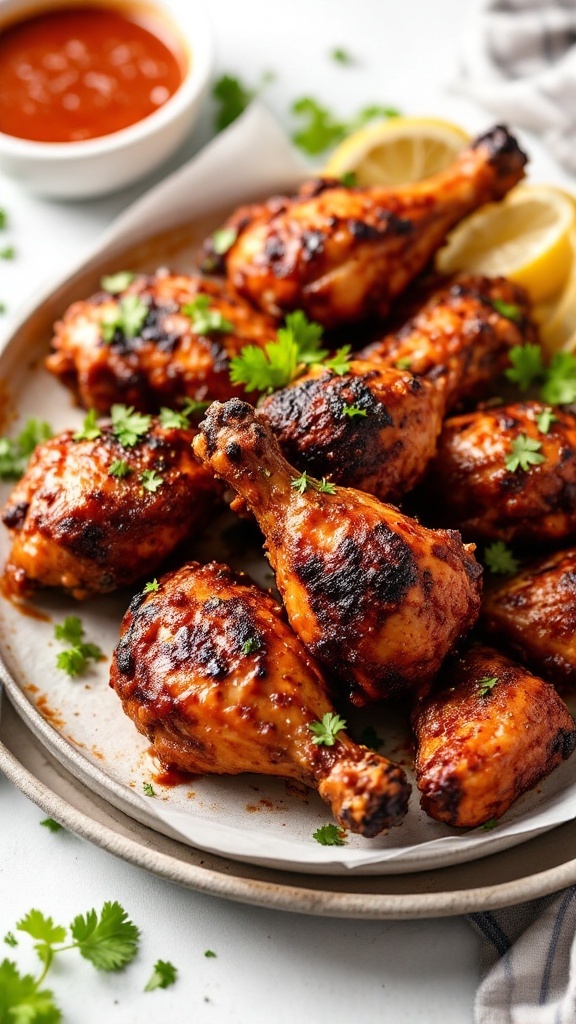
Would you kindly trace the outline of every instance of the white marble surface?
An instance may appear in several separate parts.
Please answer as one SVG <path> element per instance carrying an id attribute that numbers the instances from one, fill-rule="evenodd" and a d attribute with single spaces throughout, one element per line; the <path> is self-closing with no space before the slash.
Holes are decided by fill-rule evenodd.
<path id="1" fill-rule="evenodd" d="M 69 1024 L 95 1024 L 103 1019 L 124 1024 L 163 1020 L 245 1024 L 339 1019 L 402 1023 L 463 1024 L 471 1020 L 473 994 L 478 981 L 478 943 L 469 925 L 462 919 L 409 922 L 355 922 L 299 916 L 251 908 L 184 891 L 117 860 L 66 832 L 53 835 L 38 826 L 44 814 L 0 777 L 0 937 L 33 905 L 63 922 L 107 899 L 119 899 L 143 931 L 142 951 L 137 961 L 122 975 L 98 975 L 75 955 L 53 971 L 53 986 Z M 293 123 L 288 111 L 292 100 L 308 93 L 346 116 L 370 102 L 397 105 L 404 113 L 446 115 L 474 130 L 487 126 L 488 118 L 448 90 L 456 72 L 459 41 L 476 0 L 401 0 L 292 0 L 284 6 L 267 0 L 211 0 L 209 7 L 218 38 L 217 73 L 234 72 L 255 87 L 266 70 L 275 71 L 275 80 L 265 88 L 264 98 L 288 129 Z M 148 181 L 109 198 L 79 203 L 48 202 L 23 193 L 17 183 L 0 178 L 0 205 L 9 211 L 9 227 L 1 241 L 17 248 L 17 260 L 0 263 L 0 297 L 9 307 L 0 327 L 7 334 L 19 307 L 65 267 L 73 264 L 115 215 L 152 182 Z M 155 959 L 171 959 L 180 970 L 178 984 L 167 991 L 141 992 Z M 174 168 L 210 137 L 212 112 L 208 107 L 201 123 L 169 167 Z M 534 177 L 564 180 L 542 152 L 536 155 Z M 330 49 L 344 45 L 358 60 L 348 69 L 329 60 Z M 218 954 L 214 960 L 202 955 L 208 947 Z M 17 960 L 26 962 L 22 945 Z"/>

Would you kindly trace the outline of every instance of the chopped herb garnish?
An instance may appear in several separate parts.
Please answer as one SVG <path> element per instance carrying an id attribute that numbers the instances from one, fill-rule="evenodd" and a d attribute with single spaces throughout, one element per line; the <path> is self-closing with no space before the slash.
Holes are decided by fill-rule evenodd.
<path id="1" fill-rule="evenodd" d="M 0 231 L 6 228 L 8 220 L 8 216 L 6 210 L 0 207 Z"/>
<path id="2" fill-rule="evenodd" d="M 367 417 L 367 410 L 361 408 L 353 404 L 344 406 L 342 411 L 342 415 L 349 418 L 362 417 Z"/>
<path id="3" fill-rule="evenodd" d="M 163 485 L 164 479 L 153 470 L 144 470 L 140 476 L 140 480 L 144 489 L 154 494 Z"/>
<path id="4" fill-rule="evenodd" d="M 90 409 L 84 419 L 82 428 L 74 433 L 73 440 L 78 441 L 86 440 L 90 441 L 95 440 L 101 436 L 102 432 L 97 423 L 97 413 L 95 409 Z"/>
<path id="5" fill-rule="evenodd" d="M 101 288 L 110 294 L 116 295 L 124 291 L 136 278 L 136 273 L 129 271 L 120 271 L 114 274 L 103 276 L 100 281 Z"/>
<path id="6" fill-rule="evenodd" d="M 324 359 L 320 365 L 324 368 L 331 371 L 339 376 L 346 374 L 350 368 L 350 361 L 348 358 L 351 349 L 351 345 L 345 345 L 337 350 L 334 356 Z"/>
<path id="7" fill-rule="evenodd" d="M 262 645 L 261 640 L 258 636 L 253 636 L 248 638 L 242 646 L 241 650 L 243 655 L 248 655 L 257 651 L 260 650 Z"/>
<path id="8" fill-rule="evenodd" d="M 218 255 L 225 255 L 236 241 L 238 236 L 238 231 L 234 228 L 223 228 L 214 231 L 211 237 L 211 249 Z"/>
<path id="9" fill-rule="evenodd" d="M 3 940 L 4 943 L 11 947 L 18 947 L 18 941 L 12 932 L 8 931 L 4 937 Z"/>
<path id="10" fill-rule="evenodd" d="M 335 62 L 344 65 L 350 65 L 354 63 L 354 60 L 348 51 L 341 47 L 337 47 L 332 50 L 330 54 L 331 59 Z"/>
<path id="11" fill-rule="evenodd" d="M 49 817 L 40 821 L 40 825 L 48 829 L 51 833 L 56 833 L 64 830 L 62 825 L 60 823 Z"/>
<path id="12" fill-rule="evenodd" d="M 214 83 L 212 94 L 218 105 L 216 114 L 215 123 L 217 132 L 224 129 L 240 116 L 254 97 L 254 91 L 247 88 L 237 77 L 225 74 Z"/>
<path id="13" fill-rule="evenodd" d="M 138 295 L 130 294 L 121 298 L 114 308 L 105 310 L 101 323 L 102 340 L 107 344 L 114 342 L 117 332 L 128 340 L 138 336 L 149 313 L 149 307 Z"/>
<path id="14" fill-rule="evenodd" d="M 357 176 L 356 172 L 352 171 L 347 171 L 342 174 L 339 179 L 341 184 L 345 187 L 355 187 L 357 184 Z"/>
<path id="15" fill-rule="evenodd" d="M 330 495 L 336 494 L 336 488 L 335 484 L 328 480 L 323 476 L 319 482 L 311 482 L 314 489 L 321 493 L 332 494 Z"/>
<path id="16" fill-rule="evenodd" d="M 204 951 L 204 956 L 207 958 L 216 958 L 216 954 L 213 950 L 208 949 Z"/>
<path id="17" fill-rule="evenodd" d="M 177 969 L 172 963 L 168 961 L 159 960 L 155 963 L 152 975 L 145 987 L 143 991 L 147 992 L 159 988 L 165 989 L 174 984 L 177 978 Z"/>
<path id="18" fill-rule="evenodd" d="M 143 782 L 143 791 L 146 796 L 151 797 L 155 797 L 156 793 L 151 783 L 149 782 Z"/>
<path id="19" fill-rule="evenodd" d="M 517 572 L 520 566 L 519 560 L 515 558 L 509 547 L 503 541 L 496 541 L 485 548 L 484 555 L 484 562 L 486 566 L 491 573 L 504 575 L 513 574 Z"/>
<path id="20" fill-rule="evenodd" d="M 132 473 L 132 470 L 128 463 L 124 460 L 119 459 L 112 462 L 108 470 L 108 475 L 121 479 L 125 478 Z"/>
<path id="21" fill-rule="evenodd" d="M 211 404 L 211 400 L 206 400 L 202 401 L 189 398 L 185 398 L 184 402 L 183 402 L 181 411 L 184 416 L 188 418 L 196 414 L 204 413 Z"/>
<path id="22" fill-rule="evenodd" d="M 542 357 L 542 350 L 538 344 L 515 345 L 510 351 L 509 356 L 511 367 L 504 372 L 507 379 L 518 385 L 520 390 L 524 391 L 543 376 L 545 369 Z"/>
<path id="23" fill-rule="evenodd" d="M 518 322 L 521 316 L 521 310 L 517 305 L 495 298 L 491 303 L 494 309 L 504 317 L 514 322 Z"/>
<path id="24" fill-rule="evenodd" d="M 346 842 L 344 830 L 333 824 L 327 824 L 320 827 L 313 833 L 313 837 L 320 845 L 327 846 L 343 846 Z"/>
<path id="25" fill-rule="evenodd" d="M 346 721 L 334 712 L 327 712 L 323 716 L 321 721 L 317 721 L 309 724 L 310 731 L 314 733 L 314 738 L 312 742 L 317 745 L 332 746 L 334 745 L 338 733 L 346 728 Z"/>
<path id="26" fill-rule="evenodd" d="M 519 468 L 527 472 L 531 466 L 535 466 L 545 462 L 545 456 L 540 453 L 542 442 L 533 439 L 524 434 L 521 434 L 512 441 L 510 454 L 505 458 L 505 467 L 510 472 L 516 472 Z"/>
<path id="27" fill-rule="evenodd" d="M 540 390 L 542 400 L 548 403 L 561 405 L 570 404 L 576 401 L 576 358 L 572 353 L 559 351 L 554 354 L 547 369 L 544 382 Z"/>
<path id="28" fill-rule="evenodd" d="M 54 625 L 54 635 L 57 640 L 69 645 L 67 649 L 58 654 L 56 660 L 57 667 L 72 677 L 80 675 L 86 668 L 89 661 L 98 661 L 102 659 L 103 653 L 97 645 L 84 641 L 84 629 L 80 619 L 76 616 L 69 616 L 64 619 L 63 623 Z"/>
<path id="29" fill-rule="evenodd" d="M 536 417 L 536 421 L 539 432 L 545 435 L 549 433 L 551 425 L 559 419 L 553 412 L 552 409 L 547 407 Z"/>
<path id="30" fill-rule="evenodd" d="M 360 737 L 360 743 L 376 751 L 382 748 L 383 744 L 383 741 L 376 731 L 373 726 L 367 726 L 363 731 Z"/>
<path id="31" fill-rule="evenodd" d="M 299 477 L 292 479 L 291 488 L 302 494 L 309 488 L 321 493 L 336 494 L 336 489 L 335 485 L 324 477 L 319 481 L 311 477 L 304 471 Z"/>
<path id="32" fill-rule="evenodd" d="M 286 325 L 278 330 L 276 340 L 266 344 L 264 349 L 253 345 L 244 346 L 239 355 L 233 358 L 230 363 L 230 379 L 233 384 L 244 384 L 247 391 L 260 391 L 269 393 L 288 384 L 300 374 L 308 365 L 318 363 L 329 354 L 319 346 L 323 331 L 321 325 L 308 320 L 303 311 L 296 311 L 286 316 Z"/>
<path id="33" fill-rule="evenodd" d="M 486 676 L 478 680 L 477 687 L 479 695 L 485 697 L 489 695 L 498 681 L 498 677 L 490 677 Z"/>
<path id="34" fill-rule="evenodd" d="M 111 409 L 112 428 L 114 435 L 123 447 L 133 447 L 148 433 L 152 420 L 152 416 L 137 412 L 130 406 L 115 404 Z"/>
<path id="35" fill-rule="evenodd" d="M 495 818 L 491 818 L 484 823 L 481 827 L 483 831 L 489 831 L 493 829 L 497 826 L 498 822 Z"/>
<path id="36" fill-rule="evenodd" d="M 0 259 L 9 260 L 13 260 L 16 254 L 14 246 L 7 246 L 0 250 Z"/>
<path id="37" fill-rule="evenodd" d="M 411 368 L 411 359 L 406 357 L 398 360 L 394 363 L 396 369 L 403 371 L 409 371 Z"/>
<path id="38" fill-rule="evenodd" d="M 153 580 L 146 583 L 143 589 L 144 594 L 160 591 L 160 585 L 157 579 L 155 577 Z"/>
<path id="39" fill-rule="evenodd" d="M 4 314 L 7 312 L 7 308 L 6 304 L 2 301 L 0 301 L 0 314 Z"/>
<path id="40" fill-rule="evenodd" d="M 294 142 L 309 155 L 314 156 L 337 144 L 346 136 L 356 131 L 364 125 L 376 118 L 386 118 L 398 116 L 398 111 L 394 108 L 373 105 L 365 107 L 350 121 L 339 120 L 326 108 L 310 97 L 303 97 L 292 104 L 292 112 L 303 120 L 304 126 L 293 135 Z"/>
<path id="41" fill-rule="evenodd" d="M 201 294 L 196 296 L 193 302 L 185 304 L 181 307 L 181 312 L 190 319 L 193 331 L 200 335 L 206 335 L 214 332 L 231 333 L 235 331 L 235 325 L 230 321 L 224 318 L 221 312 L 210 308 L 210 299 L 208 295 Z"/>
<path id="42" fill-rule="evenodd" d="M 18 435 L 14 438 L 0 437 L 0 480 L 15 480 L 20 478 L 24 472 L 29 458 L 38 444 L 42 443 L 52 437 L 52 431 L 48 423 L 34 419 L 29 419 Z"/>

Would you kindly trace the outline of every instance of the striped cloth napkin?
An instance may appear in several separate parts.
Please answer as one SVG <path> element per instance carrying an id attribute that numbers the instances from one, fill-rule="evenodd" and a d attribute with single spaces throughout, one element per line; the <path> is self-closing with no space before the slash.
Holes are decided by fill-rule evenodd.
<path id="1" fill-rule="evenodd" d="M 548 149 L 565 168 L 576 174 L 576 0 L 485 0 L 464 40 L 461 55 L 461 75 L 455 87 L 493 113 L 497 119 L 507 121 L 541 136 Z"/>
<path id="2" fill-rule="evenodd" d="M 576 1024 L 576 885 L 560 893 L 518 906 L 491 913 L 470 914 L 469 919 L 483 937 L 483 967 L 487 973 L 476 994 L 474 1024 Z"/>

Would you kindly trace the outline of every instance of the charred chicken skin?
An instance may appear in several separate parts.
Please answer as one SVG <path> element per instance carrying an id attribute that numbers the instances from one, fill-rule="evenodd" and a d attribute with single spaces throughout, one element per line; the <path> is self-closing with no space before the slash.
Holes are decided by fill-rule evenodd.
<path id="1" fill-rule="evenodd" d="M 444 391 L 447 410 L 459 402 L 482 397 L 489 386 L 509 364 L 509 351 L 513 346 L 527 342 L 537 343 L 537 331 L 530 319 L 527 298 L 522 289 L 503 278 L 491 279 L 474 275 L 460 275 L 454 279 L 433 286 L 415 313 L 397 330 L 372 343 L 357 353 L 357 357 L 389 366 L 405 365 L 414 373 L 429 379 L 439 389 Z"/>
<path id="2" fill-rule="evenodd" d="M 214 479 L 192 454 L 193 431 L 163 427 L 155 420 L 146 435 L 133 446 L 126 447 L 117 439 L 110 424 L 102 424 L 100 436 L 93 440 L 76 440 L 70 430 L 36 447 L 26 471 L 9 498 L 1 518 L 11 533 L 12 547 L 5 569 L 5 586 L 15 597 L 26 598 L 39 587 L 61 587 L 77 599 L 111 591 L 152 574 L 182 540 L 201 527 L 219 491 Z"/>
<path id="3" fill-rule="evenodd" d="M 576 742 L 576 726 L 566 707 L 552 686 L 488 647 L 474 646 L 442 674 L 442 689 L 420 706 L 415 715 L 415 730 L 417 742 L 416 779 L 423 809 L 433 818 L 454 826 L 473 828 L 489 820 L 499 818 L 521 794 L 530 789 L 573 752 Z"/>
<path id="4" fill-rule="evenodd" d="M 311 725 L 333 711 L 321 671 L 283 619 L 281 610 L 267 594 L 223 565 L 191 563 L 161 578 L 158 592 L 136 595 L 123 621 L 120 640 L 111 663 L 111 683 L 121 699 L 124 710 L 151 743 L 154 755 L 165 765 L 194 773 L 231 774 L 253 772 L 296 779 L 318 790 L 341 826 L 368 838 L 399 822 L 406 812 L 410 788 L 400 767 L 352 741 L 343 730 L 337 733 L 333 746 L 316 745 Z"/>
<path id="5" fill-rule="evenodd" d="M 341 685 L 358 705 L 431 682 L 452 645 L 473 625 L 479 610 L 481 569 L 473 557 L 473 547 L 464 547 L 457 532 L 428 530 L 367 493 L 302 478 L 282 456 L 273 434 L 257 418 L 251 406 L 233 399 L 225 404 L 213 403 L 201 425 L 193 448 L 219 476 L 235 489 L 255 515 L 266 538 L 266 548 L 293 629 L 313 655 L 339 674 Z"/>
<path id="6" fill-rule="evenodd" d="M 540 428 L 542 414 L 549 416 L 551 409 L 539 402 L 528 401 L 484 410 L 447 419 L 438 443 L 438 454 L 430 469 L 430 481 L 441 521 L 450 523 L 468 537 L 508 541 L 557 541 L 576 533 L 576 415 L 564 409 L 556 407 L 546 434 Z M 514 453 L 526 451 L 526 441 L 535 448 L 529 451 L 525 469 L 514 461 Z"/>
<path id="7" fill-rule="evenodd" d="M 222 282 L 160 272 L 153 276 L 139 276 L 118 296 L 103 291 L 86 300 L 74 303 L 55 326 L 51 355 L 46 360 L 47 369 L 72 390 L 82 406 L 106 414 L 114 403 L 125 403 L 145 412 L 156 412 L 162 406 L 174 407 L 187 398 L 199 401 L 216 398 L 224 400 L 241 392 L 229 382 L 230 361 L 246 344 L 263 346 L 275 338 L 276 330 L 273 320 L 252 309 Z M 131 337 L 120 326 L 115 329 L 109 341 L 105 340 L 106 322 L 113 319 L 127 298 L 132 303 L 136 297 L 142 305 L 143 321 Z M 199 298 L 208 303 L 212 321 L 221 327 L 211 328 L 206 316 L 189 315 L 184 311 Z"/>
<path id="8" fill-rule="evenodd" d="M 267 398 L 258 411 L 258 416 L 273 431 L 287 460 L 299 469 L 318 477 L 327 476 L 336 483 L 366 491 L 384 500 L 396 502 L 419 481 L 436 449 L 436 441 L 441 429 L 444 404 L 442 394 L 429 383 L 416 378 L 410 372 L 352 361 L 347 373 L 341 375 L 321 369 L 311 371 L 292 384 Z"/>
<path id="9" fill-rule="evenodd" d="M 552 681 L 573 683 L 576 679 L 576 547 L 547 556 L 532 563 L 515 576 L 491 587 L 486 593 L 482 610 L 483 626 L 490 637 L 498 638 L 510 646 L 518 657 Z"/>
<path id="10" fill-rule="evenodd" d="M 239 235 L 225 256 L 226 273 L 233 286 L 261 309 L 277 317 L 299 308 L 326 327 L 361 319 L 374 313 L 386 315 L 391 303 L 423 269 L 444 240 L 449 230 L 461 219 L 485 202 L 501 199 L 523 176 L 526 159 L 512 136 L 503 127 L 496 127 L 464 150 L 450 168 L 434 177 L 395 189 L 347 187 L 332 179 L 307 182 L 296 197 L 276 197 L 261 205 L 240 209 L 227 224 Z"/>

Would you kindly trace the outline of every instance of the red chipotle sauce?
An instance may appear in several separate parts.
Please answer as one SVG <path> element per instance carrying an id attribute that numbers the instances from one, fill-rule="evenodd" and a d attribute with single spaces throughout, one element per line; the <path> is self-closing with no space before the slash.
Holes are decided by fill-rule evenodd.
<path id="1" fill-rule="evenodd" d="M 23 139 L 54 143 L 75 142 L 110 134 L 141 120 L 162 106 L 178 88 L 184 76 L 186 62 L 184 54 L 176 39 L 172 49 L 162 39 L 138 20 L 137 10 L 86 6 L 48 10 L 0 30 L 0 131 Z"/>

